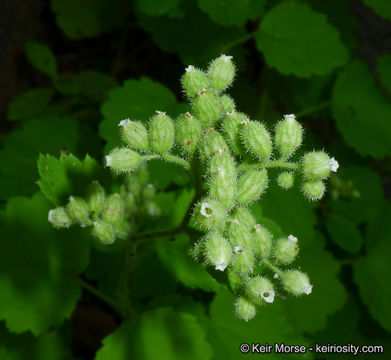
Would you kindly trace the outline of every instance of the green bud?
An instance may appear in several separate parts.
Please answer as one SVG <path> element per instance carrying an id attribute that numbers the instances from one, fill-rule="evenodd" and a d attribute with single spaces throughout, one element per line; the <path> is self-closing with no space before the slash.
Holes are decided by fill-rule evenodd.
<path id="1" fill-rule="evenodd" d="M 239 155 L 245 155 L 245 150 L 241 142 L 240 135 L 241 124 L 247 121 L 248 117 L 246 114 L 234 111 L 230 111 L 232 112 L 227 112 L 225 117 L 222 123 L 222 130 L 229 144 L 232 151 Z"/>
<path id="2" fill-rule="evenodd" d="M 317 181 L 307 181 L 303 182 L 302 187 L 302 191 L 305 197 L 309 199 L 310 200 L 318 200 L 322 198 L 325 193 L 325 185 L 323 181 L 319 180 Z"/>
<path id="3" fill-rule="evenodd" d="M 313 151 L 304 155 L 302 162 L 302 169 L 304 177 L 308 180 L 321 180 L 326 178 L 330 175 L 331 171 L 336 172 L 339 166 L 338 162 L 334 158 L 330 158 L 325 152 L 321 151 Z"/>
<path id="4" fill-rule="evenodd" d="M 217 153 L 211 157 L 211 159 L 209 163 L 208 164 L 208 175 L 213 176 L 217 174 L 222 172 L 227 176 L 236 179 L 235 162 L 234 158 L 228 153 L 230 152 L 220 152 L 222 153 Z"/>
<path id="5" fill-rule="evenodd" d="M 232 219 L 236 219 L 241 225 L 247 227 L 245 228 L 249 230 L 253 229 L 256 224 L 256 221 L 250 210 L 246 208 L 242 207 L 237 207 L 233 212 L 231 216 Z"/>
<path id="6" fill-rule="evenodd" d="M 236 300 L 235 305 L 235 312 L 237 317 L 247 322 L 248 321 L 252 319 L 256 314 L 256 308 L 255 306 L 250 300 L 243 296 L 239 296 Z"/>
<path id="7" fill-rule="evenodd" d="M 192 107 L 195 117 L 199 119 L 203 127 L 209 127 L 214 125 L 218 121 L 222 118 L 222 107 L 219 99 L 212 91 L 203 89 L 203 90 L 199 92 L 197 96 L 192 103 Z"/>
<path id="8" fill-rule="evenodd" d="M 232 82 L 234 78 L 235 74 L 235 67 L 232 61 L 232 56 L 221 55 L 219 58 L 214 59 L 211 63 L 207 73 L 209 79 L 210 79 L 211 85 L 216 91 L 221 91 L 227 88 Z"/>
<path id="9" fill-rule="evenodd" d="M 243 249 L 252 250 L 252 238 L 251 233 L 246 226 L 241 224 L 238 220 L 234 218 L 228 222 L 226 228 L 225 233 L 234 251 L 234 252 L 238 252 Z"/>
<path id="10" fill-rule="evenodd" d="M 228 95 L 224 95 L 220 97 L 220 101 L 223 109 L 223 112 L 226 113 L 231 112 L 235 110 L 235 104 L 233 99 Z"/>
<path id="11" fill-rule="evenodd" d="M 126 184 L 129 191 L 130 192 L 131 192 L 134 197 L 138 197 L 141 195 L 142 187 L 139 178 L 133 175 L 133 174 L 131 175 L 127 175 L 125 179 Z"/>
<path id="12" fill-rule="evenodd" d="M 259 276 L 252 278 L 246 283 L 245 290 L 246 294 L 253 303 L 260 305 L 267 303 L 273 303 L 274 301 L 275 293 L 273 285 L 267 278 Z"/>
<path id="13" fill-rule="evenodd" d="M 224 271 L 229 264 L 232 257 L 232 250 L 227 239 L 217 234 L 210 234 L 205 240 L 204 246 L 205 252 L 205 256 L 208 262 L 214 266 L 216 270 Z"/>
<path id="14" fill-rule="evenodd" d="M 223 205 L 219 202 L 215 200 L 208 198 L 203 198 L 195 207 L 193 217 L 196 225 L 198 229 L 203 230 L 209 230 L 220 229 L 223 227 L 226 220 L 226 210 Z"/>
<path id="15" fill-rule="evenodd" d="M 284 115 L 284 120 L 283 120 L 277 124 L 275 132 L 275 142 L 279 150 L 282 155 L 287 157 L 293 154 L 294 151 L 300 146 L 302 142 L 302 138 L 303 130 L 301 124 L 295 119 L 295 115 L 291 114 L 289 115 Z"/>
<path id="16" fill-rule="evenodd" d="M 73 223 L 72 218 L 71 218 L 63 207 L 57 207 L 57 208 L 50 210 L 48 214 L 48 221 L 56 228 L 69 228 L 72 224 Z"/>
<path id="17" fill-rule="evenodd" d="M 135 209 L 136 203 L 136 201 L 134 196 L 130 191 L 123 196 L 124 204 L 125 202 L 125 207 L 127 211 L 131 211 L 131 210 Z"/>
<path id="18" fill-rule="evenodd" d="M 139 181 L 140 185 L 144 185 L 148 183 L 149 179 L 149 174 L 148 169 L 145 163 L 144 163 L 140 165 L 140 166 L 137 170 L 137 174 L 135 174 L 137 177 Z"/>
<path id="19" fill-rule="evenodd" d="M 268 180 L 267 172 L 266 168 L 261 170 L 250 170 L 246 172 L 239 178 L 237 188 L 237 203 L 242 205 L 246 205 L 259 199 L 259 198 L 266 189 Z"/>
<path id="20" fill-rule="evenodd" d="M 199 262 L 204 260 L 205 239 L 198 240 L 200 241 L 195 242 L 191 250 L 190 254 L 193 258 L 194 260 Z"/>
<path id="21" fill-rule="evenodd" d="M 128 238 L 130 233 L 132 229 L 130 224 L 128 220 L 122 219 L 122 220 L 112 225 L 115 233 L 115 237 L 119 239 L 123 239 L 124 240 Z"/>
<path id="22" fill-rule="evenodd" d="M 253 251 L 255 255 L 256 256 L 262 259 L 264 259 L 268 258 L 271 250 L 272 244 L 272 234 L 264 227 L 259 224 L 256 224 L 253 229 L 252 237 L 253 243 Z"/>
<path id="23" fill-rule="evenodd" d="M 107 222 L 113 224 L 114 224 L 122 220 L 123 216 L 124 216 L 125 204 L 122 198 L 119 193 L 115 193 L 107 197 L 102 214 L 102 218 Z"/>
<path id="24" fill-rule="evenodd" d="M 185 69 L 186 71 L 181 80 L 183 88 L 185 92 L 188 97 L 192 98 L 197 95 L 198 92 L 205 88 L 205 89 L 209 88 L 210 84 L 209 80 L 206 74 L 202 70 L 198 69 L 191 65 Z"/>
<path id="25" fill-rule="evenodd" d="M 156 111 L 156 114 L 152 118 L 150 122 L 149 129 L 149 133 L 150 145 L 153 150 L 158 153 L 165 153 L 169 151 L 173 147 L 174 143 L 175 133 L 174 124 L 171 118 L 164 113 L 166 112 Z"/>
<path id="26" fill-rule="evenodd" d="M 105 157 L 106 165 L 115 171 L 121 173 L 127 173 L 132 171 L 136 169 L 140 164 L 142 160 L 141 156 L 136 152 L 128 148 L 117 148 L 113 150 Z"/>
<path id="27" fill-rule="evenodd" d="M 290 234 L 287 238 L 278 239 L 274 247 L 273 252 L 275 258 L 278 263 L 286 265 L 292 262 L 297 256 L 299 251 L 299 247 L 297 242 L 297 238 Z"/>
<path id="28" fill-rule="evenodd" d="M 156 193 L 156 189 L 153 184 L 147 184 L 144 188 L 142 192 L 142 195 L 144 199 L 151 199 L 155 197 Z"/>
<path id="29" fill-rule="evenodd" d="M 236 194 L 236 179 L 227 175 L 224 168 L 220 168 L 216 174 L 212 176 L 209 182 L 209 193 L 210 197 L 217 200 L 221 202 L 221 204 L 227 208 L 227 209 L 233 207 L 234 201 Z"/>
<path id="30" fill-rule="evenodd" d="M 114 231 L 111 224 L 108 223 L 103 221 L 95 221 L 93 225 L 92 232 L 93 236 L 97 238 L 103 245 L 109 245 L 113 244 L 115 240 L 115 236 Z"/>
<path id="31" fill-rule="evenodd" d="M 271 137 L 269 133 L 264 125 L 258 122 L 248 120 L 243 122 L 241 130 L 241 138 L 245 148 L 252 154 L 262 160 L 266 160 L 270 157 L 272 150 L 272 146 Z"/>
<path id="32" fill-rule="evenodd" d="M 282 278 L 283 285 L 286 290 L 294 295 L 298 296 L 304 294 L 309 295 L 312 291 L 312 286 L 309 281 L 309 279 L 307 275 L 297 270 L 285 271 Z"/>
<path id="33" fill-rule="evenodd" d="M 206 160 L 218 153 L 221 154 L 225 152 L 229 152 L 228 147 L 224 140 L 224 139 L 220 133 L 214 130 L 214 128 L 209 128 L 205 130 L 203 136 L 202 134 L 202 139 L 200 143 L 199 148 L 200 155 L 203 160 Z"/>
<path id="34" fill-rule="evenodd" d="M 255 261 L 253 252 L 250 250 L 237 248 L 233 250 L 233 255 L 231 260 L 230 269 L 234 272 L 241 275 L 244 275 L 252 272 L 254 267 Z"/>
<path id="35" fill-rule="evenodd" d="M 294 183 L 294 173 L 290 172 L 284 172 L 278 175 L 277 182 L 280 187 L 284 189 L 288 189 L 292 187 Z"/>
<path id="36" fill-rule="evenodd" d="M 227 274 L 227 278 L 229 286 L 233 293 L 237 293 L 239 291 L 243 284 L 243 281 L 241 277 L 237 274 L 228 269 Z"/>
<path id="37" fill-rule="evenodd" d="M 76 222 L 80 223 L 83 227 L 84 226 L 90 221 L 89 216 L 89 208 L 87 202 L 82 198 L 74 196 L 70 196 L 69 201 L 66 208 L 67 212 L 72 219 Z"/>
<path id="38" fill-rule="evenodd" d="M 148 215 L 152 217 L 158 217 L 161 215 L 162 211 L 160 207 L 153 201 L 149 200 L 144 203 L 145 210 Z"/>
<path id="39" fill-rule="evenodd" d="M 187 112 L 186 114 L 179 116 L 176 122 L 176 134 L 177 142 L 184 152 L 188 154 L 193 154 L 197 147 L 201 134 L 201 124 L 198 119 L 197 119 Z"/>
<path id="40" fill-rule="evenodd" d="M 148 138 L 148 131 L 142 123 L 138 121 L 132 121 L 128 119 L 121 121 L 118 126 L 120 127 L 120 131 L 123 141 L 130 147 L 134 149 L 145 151 L 149 149 Z"/>
<path id="41" fill-rule="evenodd" d="M 100 185 L 98 181 L 93 181 L 93 183 L 89 185 L 87 199 L 89 210 L 93 215 L 95 217 L 99 215 L 103 209 L 105 203 L 106 197 L 104 188 Z"/>

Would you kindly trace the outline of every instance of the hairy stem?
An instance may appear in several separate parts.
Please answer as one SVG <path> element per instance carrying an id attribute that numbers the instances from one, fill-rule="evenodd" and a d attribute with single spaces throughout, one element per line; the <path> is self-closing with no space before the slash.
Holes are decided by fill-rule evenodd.
<path id="1" fill-rule="evenodd" d="M 299 118 L 304 117 L 318 111 L 328 107 L 333 103 L 331 102 L 333 101 L 330 100 L 326 101 L 316 105 L 303 110 L 296 114 L 296 118 L 298 119 Z"/>
<path id="2" fill-rule="evenodd" d="M 102 292 L 86 281 L 80 278 L 78 278 L 79 281 L 82 287 L 88 291 L 90 293 L 96 297 L 103 301 L 111 307 L 116 311 L 119 311 L 117 302 L 112 298 Z"/>
<path id="3" fill-rule="evenodd" d="M 224 53 L 237 46 L 241 44 L 246 42 L 254 37 L 257 32 L 258 31 L 254 31 L 254 32 L 249 33 L 233 41 L 222 46 L 220 50 Z"/>
<path id="4" fill-rule="evenodd" d="M 162 156 L 160 157 L 169 162 L 175 163 L 184 167 L 188 170 L 190 170 L 190 164 L 185 160 L 179 157 L 167 153 L 160 155 Z"/>
<path id="5" fill-rule="evenodd" d="M 274 272 L 279 276 L 282 277 L 283 275 L 283 271 L 282 271 L 277 267 L 274 265 L 269 261 L 265 259 L 264 261 L 263 259 L 263 264 L 265 264 L 268 268 Z"/>
<path id="6" fill-rule="evenodd" d="M 277 168 L 282 168 L 295 170 L 299 168 L 300 165 L 296 163 L 288 162 L 283 159 L 278 159 L 280 160 L 261 162 L 263 163 L 247 164 L 243 164 L 238 167 L 237 170 L 238 173 L 253 169 L 274 168 L 279 167 Z"/>

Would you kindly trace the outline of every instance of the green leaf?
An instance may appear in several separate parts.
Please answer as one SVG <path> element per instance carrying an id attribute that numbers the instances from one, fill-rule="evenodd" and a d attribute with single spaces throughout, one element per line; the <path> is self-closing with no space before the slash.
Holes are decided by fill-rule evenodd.
<path id="1" fill-rule="evenodd" d="M 123 86 L 115 88 L 109 92 L 109 98 L 101 105 L 101 112 L 104 118 L 100 124 L 99 130 L 101 137 L 108 142 L 105 148 L 107 151 L 120 144 L 120 140 L 118 124 L 122 120 L 128 118 L 145 122 L 153 115 L 156 110 L 163 111 L 167 111 L 169 115 L 177 104 L 175 97 L 168 89 L 159 83 L 155 82 L 148 78 L 143 77 L 139 80 L 128 80 L 124 82 Z"/>
<path id="2" fill-rule="evenodd" d="M 88 262 L 88 244 L 87 239 L 81 236 L 80 229 L 61 231 L 53 229 L 47 221 L 48 212 L 50 208 L 48 201 L 39 193 L 30 198 L 15 198 L 9 201 L 5 211 L 0 212 L 0 294 L 0 319 L 5 320 L 9 331 L 20 333 L 29 330 L 36 336 L 46 332 L 49 328 L 61 325 L 65 319 L 69 318 L 81 294 L 81 290 L 77 277 L 85 268 Z"/>
<path id="3" fill-rule="evenodd" d="M 391 115 L 391 105 L 389 101 L 378 89 L 366 65 L 360 60 L 355 60 L 343 71 L 339 75 L 333 90 L 332 101 L 333 116 L 336 121 L 337 127 L 343 136 L 346 143 L 353 148 L 359 153 L 364 156 L 370 155 L 377 158 L 382 158 L 391 154 L 391 128 L 389 125 L 389 119 Z"/>
<path id="4" fill-rule="evenodd" d="M 388 19 L 391 19 L 391 3 L 387 0 L 363 0 L 364 4 L 372 8 L 375 13 L 381 17 Z"/>
<path id="5" fill-rule="evenodd" d="M 62 153 L 59 159 L 50 155 L 40 155 L 38 162 L 38 168 L 40 179 L 37 183 L 40 187 L 43 194 L 53 203 L 58 206 L 64 203 L 70 195 L 83 195 L 83 192 L 88 184 L 99 177 L 98 174 L 99 167 L 96 161 L 87 155 L 83 161 L 81 161 L 71 154 L 66 154 Z"/>
<path id="6" fill-rule="evenodd" d="M 124 17 L 124 0 L 114 1 L 106 0 L 90 0 L 86 1 L 74 0 L 51 0 L 52 11 L 55 12 L 57 24 L 66 36 L 73 39 L 78 39 L 88 37 L 93 37 L 103 32 L 107 32 L 122 25 Z"/>
<path id="7" fill-rule="evenodd" d="M 189 177 L 187 171 L 182 167 L 178 165 L 172 163 L 164 162 L 161 160 L 152 160 L 147 163 L 148 170 L 150 174 L 150 182 L 158 189 L 162 190 L 172 183 L 179 185 L 186 185 L 189 181 Z"/>
<path id="8" fill-rule="evenodd" d="M 53 78 L 57 78 L 57 65 L 56 60 L 51 50 L 45 45 L 41 43 L 37 42 L 26 42 L 26 54 L 28 59 L 33 66 L 37 69 Z"/>
<path id="9" fill-rule="evenodd" d="M 180 235 L 175 237 L 175 241 L 166 241 L 158 243 L 157 250 L 158 256 L 166 268 L 172 273 L 174 277 L 186 286 L 192 288 L 199 288 L 205 291 L 217 292 L 220 287 L 219 283 L 199 264 L 194 261 L 190 254 L 190 238 L 186 235 Z"/>
<path id="10" fill-rule="evenodd" d="M 166 0 L 162 2 L 163 1 L 157 0 L 137 0 L 137 5 L 139 10 L 145 14 L 149 16 L 160 16 L 169 13 L 174 9 L 180 4 L 182 0 Z"/>
<path id="11" fill-rule="evenodd" d="M 391 54 L 384 54 L 380 56 L 379 56 L 377 60 L 377 72 L 378 70 L 380 80 L 383 86 L 385 86 L 390 94 L 391 94 Z"/>
<path id="12" fill-rule="evenodd" d="M 221 25 L 229 26 L 234 25 L 240 26 L 245 24 L 248 19 L 254 19 L 260 16 L 264 12 L 265 0 L 243 0 L 239 1 L 235 0 L 198 0 L 198 4 L 202 11 L 208 14 L 212 20 Z"/>
<path id="13" fill-rule="evenodd" d="M 313 11 L 307 6 L 298 2 L 292 1 L 280 3 L 267 13 L 263 19 L 259 29 L 256 35 L 256 41 L 258 49 L 262 52 L 268 65 L 275 68 L 280 72 L 287 75 L 292 74 L 301 77 L 308 77 L 312 75 L 324 75 L 329 74 L 332 70 L 345 64 L 348 59 L 348 53 L 344 46 L 340 41 L 338 32 L 333 26 L 328 23 L 326 18 L 323 14 Z"/>
<path id="14" fill-rule="evenodd" d="M 154 360 L 159 359 L 166 360 L 181 360 L 185 359 L 194 360 L 207 360 L 212 358 L 213 353 L 211 348 L 205 339 L 206 332 L 198 322 L 196 316 L 182 312 L 176 312 L 169 308 L 159 308 L 154 310 L 145 312 L 137 319 L 133 319 L 126 321 L 112 334 L 107 337 L 103 341 L 103 346 L 97 353 L 95 360 L 106 360 L 110 359 L 123 360 L 135 359 L 142 360 Z"/>
<path id="15" fill-rule="evenodd" d="M 23 93 L 14 99 L 9 106 L 8 110 L 7 115 L 8 120 L 23 120 L 40 116 L 45 114 L 48 110 L 47 108 L 54 95 L 54 90 L 47 88 L 37 88 L 30 90 Z"/>
<path id="16" fill-rule="evenodd" d="M 69 117 L 48 116 L 27 121 L 10 133 L 3 141 L 3 147 L 0 151 L 0 199 L 5 200 L 17 195 L 30 195 L 38 189 L 35 182 L 38 177 L 38 173 L 36 163 L 39 153 L 48 153 L 57 154 L 63 150 L 74 151 L 79 138 L 77 121 Z"/>

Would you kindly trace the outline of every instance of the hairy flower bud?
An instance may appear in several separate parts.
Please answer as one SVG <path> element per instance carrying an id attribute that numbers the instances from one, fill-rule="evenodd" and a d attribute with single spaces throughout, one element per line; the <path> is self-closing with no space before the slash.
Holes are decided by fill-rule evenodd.
<path id="1" fill-rule="evenodd" d="M 136 152 L 130 149 L 126 148 L 116 148 L 109 153 L 105 158 L 106 165 L 112 169 L 117 172 L 124 173 L 130 172 L 136 169 L 140 164 L 142 160 L 141 156 Z"/>
<path id="2" fill-rule="evenodd" d="M 179 116 L 176 122 L 176 136 L 177 142 L 184 152 L 188 154 L 193 154 L 197 147 L 201 134 L 201 124 L 198 119 L 197 119 L 189 113 Z"/>
<path id="3" fill-rule="evenodd" d="M 126 119 L 127 120 L 122 120 L 119 124 L 121 135 L 124 142 L 130 147 L 134 149 L 146 151 L 149 147 L 148 140 L 148 131 L 142 123 L 138 121 L 133 121 Z"/>
<path id="4" fill-rule="evenodd" d="M 103 209 L 105 203 L 106 197 L 104 188 L 102 187 L 98 181 L 93 181 L 90 185 L 88 189 L 87 202 L 89 207 L 89 211 L 93 214 L 94 217 L 96 217 L 100 214 Z"/>
<path id="5" fill-rule="evenodd" d="M 244 121 L 242 125 L 241 132 L 241 136 L 242 142 L 247 150 L 252 154 L 262 160 L 266 160 L 270 157 L 272 150 L 272 146 L 271 137 L 269 133 L 264 125 L 258 122 L 254 121 Z"/>
<path id="6" fill-rule="evenodd" d="M 124 214 L 125 204 L 122 198 L 119 193 L 115 193 L 107 197 L 102 214 L 102 218 L 107 222 L 113 224 L 117 223 L 118 222 L 123 218 Z"/>
<path id="7" fill-rule="evenodd" d="M 190 65 L 185 69 L 186 71 L 181 80 L 181 82 L 187 96 L 191 98 L 197 95 L 198 92 L 205 88 L 206 89 L 210 87 L 210 82 L 206 74 L 202 70 L 198 69 L 191 65 Z"/>
<path id="8" fill-rule="evenodd" d="M 228 95 L 224 95 L 220 97 L 220 101 L 223 109 L 223 112 L 226 113 L 231 112 L 235 110 L 235 104 L 233 99 Z"/>
<path id="9" fill-rule="evenodd" d="M 255 262 L 254 255 L 252 251 L 247 249 L 242 249 L 238 247 L 233 249 L 233 255 L 231 260 L 230 269 L 234 272 L 241 275 L 244 275 L 252 272 L 254 267 Z"/>
<path id="10" fill-rule="evenodd" d="M 294 173 L 290 172 L 284 172 L 278 175 L 277 182 L 280 187 L 284 189 L 288 189 L 291 188 L 294 184 Z"/>
<path id="11" fill-rule="evenodd" d="M 73 221 L 66 211 L 65 208 L 61 207 L 57 207 L 57 208 L 50 210 L 48 214 L 48 221 L 56 228 L 68 228 L 72 225 Z"/>
<path id="12" fill-rule="evenodd" d="M 231 177 L 236 179 L 235 162 L 234 158 L 228 153 L 230 152 L 220 152 L 222 153 L 217 152 L 216 154 L 212 156 L 209 163 L 208 164 L 208 174 L 209 176 L 213 176 L 219 173 L 223 172 L 226 176 Z"/>
<path id="13" fill-rule="evenodd" d="M 145 200 L 144 207 L 146 212 L 149 216 L 154 217 L 158 217 L 161 215 L 162 211 L 160 207 L 154 201 L 150 200 L 146 201 Z"/>
<path id="14" fill-rule="evenodd" d="M 277 262 L 285 265 L 291 263 L 297 256 L 299 251 L 299 247 L 297 242 L 297 238 L 290 234 L 287 238 L 278 239 L 275 245 L 273 250 L 273 254 Z"/>
<path id="15" fill-rule="evenodd" d="M 245 155 L 245 150 L 241 142 L 240 135 L 240 130 L 243 123 L 248 120 L 248 116 L 246 114 L 234 111 L 226 112 L 226 115 L 222 123 L 222 129 L 225 136 L 229 144 L 232 151 L 239 155 Z"/>
<path id="16" fill-rule="evenodd" d="M 142 195 L 144 199 L 152 199 L 156 194 L 156 189 L 154 185 L 152 184 L 147 184 L 144 188 L 142 192 Z"/>
<path id="17" fill-rule="evenodd" d="M 239 178 L 237 188 L 237 204 L 245 205 L 257 200 L 258 200 L 267 187 L 268 178 L 266 168 L 261 170 L 250 170 L 245 173 Z"/>
<path id="18" fill-rule="evenodd" d="M 330 158 L 325 152 L 321 151 L 313 151 L 304 155 L 302 162 L 302 169 L 304 177 L 308 180 L 321 180 L 326 178 L 330 175 L 331 171 L 336 172 L 339 166 L 338 162 L 334 158 Z"/>
<path id="19" fill-rule="evenodd" d="M 221 229 L 226 221 L 226 209 L 221 203 L 216 200 L 209 198 L 205 198 L 196 204 L 194 212 L 193 218 L 198 229 L 203 230 L 208 230 Z"/>
<path id="20" fill-rule="evenodd" d="M 298 296 L 304 294 L 309 295 L 312 291 L 312 286 L 309 281 L 309 279 L 307 275 L 297 270 L 290 270 L 292 271 L 287 271 L 283 273 L 282 280 L 285 290 L 289 292 L 294 295 Z"/>
<path id="21" fill-rule="evenodd" d="M 322 180 L 319 180 L 315 181 L 304 181 L 301 188 L 304 195 L 304 196 L 310 200 L 318 200 L 322 198 L 325 192 L 325 185 L 323 181 Z"/>
<path id="22" fill-rule="evenodd" d="M 264 259 L 268 258 L 271 250 L 272 244 L 272 234 L 264 227 L 257 223 L 253 228 L 252 237 L 252 248 L 255 256 L 259 258 Z"/>
<path id="23" fill-rule="evenodd" d="M 275 293 L 273 285 L 266 277 L 256 276 L 247 281 L 245 288 L 246 294 L 250 300 L 256 304 L 261 305 L 267 303 L 273 303 L 274 301 Z"/>
<path id="24" fill-rule="evenodd" d="M 222 118 L 222 106 L 218 97 L 212 91 L 204 89 L 205 90 L 200 91 L 197 96 L 192 103 L 192 107 L 195 117 L 199 119 L 203 127 L 209 127 L 214 125 L 218 121 Z"/>
<path id="25" fill-rule="evenodd" d="M 131 211 L 135 209 L 136 205 L 136 201 L 134 196 L 131 192 L 127 192 L 129 193 L 124 194 L 123 198 L 125 205 L 125 207 L 127 211 Z"/>
<path id="26" fill-rule="evenodd" d="M 236 181 L 235 177 L 230 176 L 226 173 L 224 168 L 219 168 L 216 174 L 213 175 L 209 181 L 209 196 L 214 199 L 220 201 L 223 206 L 227 208 L 231 208 L 233 206 L 236 194 Z"/>
<path id="27" fill-rule="evenodd" d="M 217 153 L 221 154 L 225 152 L 229 152 L 228 147 L 224 140 L 224 139 L 220 133 L 214 130 L 214 128 L 209 128 L 205 130 L 203 136 L 202 134 L 202 139 L 199 145 L 199 149 L 200 155 L 203 160 L 207 160 Z"/>
<path id="28" fill-rule="evenodd" d="M 250 210 L 244 207 L 238 207 L 232 212 L 231 216 L 231 220 L 236 219 L 239 223 L 241 225 L 245 227 L 246 227 L 246 229 L 250 230 L 255 226 L 256 222 L 256 221 Z"/>
<path id="29" fill-rule="evenodd" d="M 230 245 L 227 240 L 223 237 L 217 234 L 211 233 L 213 234 L 208 235 L 204 242 L 205 256 L 208 262 L 212 264 L 215 268 L 215 269 L 220 271 L 224 271 L 229 264 L 232 257 L 232 250 Z"/>
<path id="30" fill-rule="evenodd" d="M 232 56 L 221 55 L 219 58 L 214 59 L 211 63 L 207 73 L 209 79 L 213 88 L 218 91 L 221 91 L 227 88 L 232 82 L 234 78 L 235 74 L 235 67 L 232 61 Z"/>
<path id="31" fill-rule="evenodd" d="M 228 222 L 227 227 L 225 231 L 226 236 L 235 252 L 237 252 L 240 250 L 246 249 L 251 251 L 252 247 L 252 238 L 250 230 L 246 226 L 241 224 L 237 219 L 233 219 Z"/>
<path id="32" fill-rule="evenodd" d="M 166 112 L 156 111 L 156 113 L 151 119 L 149 127 L 149 138 L 151 147 L 155 152 L 160 153 L 164 153 L 169 151 L 173 147 L 175 135 L 174 124 L 171 118 L 164 113 Z"/>
<path id="33" fill-rule="evenodd" d="M 239 296 L 236 300 L 235 305 L 235 312 L 237 317 L 247 322 L 248 321 L 252 319 L 256 314 L 256 308 L 255 306 L 250 300 L 243 296 Z"/>
<path id="34" fill-rule="evenodd" d="M 103 245 L 110 245 L 114 243 L 115 239 L 115 234 L 111 224 L 108 223 L 104 221 L 95 221 L 93 224 L 92 232 L 93 236 L 97 238 Z"/>
<path id="35" fill-rule="evenodd" d="M 72 219 L 76 222 L 81 223 L 79 224 L 86 225 L 89 221 L 89 208 L 87 203 L 83 198 L 75 196 L 69 196 L 69 201 L 66 208 L 67 212 Z"/>
<path id="36" fill-rule="evenodd" d="M 294 151 L 301 145 L 303 136 L 303 130 L 301 124 L 295 119 L 295 115 L 292 114 L 288 115 L 284 115 L 284 120 L 283 120 L 277 124 L 275 132 L 275 142 L 281 154 L 282 155 L 287 157 L 293 154 Z"/>

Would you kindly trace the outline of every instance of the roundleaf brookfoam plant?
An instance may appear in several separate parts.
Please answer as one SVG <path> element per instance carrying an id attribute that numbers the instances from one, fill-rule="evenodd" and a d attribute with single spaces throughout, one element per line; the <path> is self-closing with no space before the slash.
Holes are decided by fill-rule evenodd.
<path id="1" fill-rule="evenodd" d="M 298 181 L 303 195 L 310 200 L 320 200 L 325 192 L 325 182 L 331 173 L 338 170 L 338 162 L 323 151 L 311 151 L 296 161 L 291 160 L 296 150 L 303 144 L 303 128 L 293 114 L 282 116 L 273 133 L 262 123 L 237 110 L 233 99 L 225 93 L 235 78 L 235 67 L 230 56 L 223 55 L 211 62 L 207 72 L 189 65 L 182 78 L 182 85 L 192 110 L 173 119 L 166 113 L 158 109 L 146 123 L 137 119 L 119 119 L 119 128 L 125 147 L 113 149 L 106 157 L 106 166 L 117 174 L 126 174 L 120 191 L 110 194 L 97 182 L 92 183 L 86 198 L 72 196 L 67 204 L 50 211 L 48 220 L 57 228 L 67 228 L 74 224 L 92 228 L 92 235 L 102 244 L 108 246 L 121 241 L 136 242 L 141 236 L 134 225 L 134 215 L 142 209 L 151 216 L 159 214 L 160 210 L 153 202 L 156 190 L 145 182 L 140 174 L 145 174 L 145 163 L 155 158 L 182 166 L 189 172 L 195 191 L 195 196 L 180 227 L 173 229 L 176 233 L 190 231 L 199 235 L 193 249 L 194 258 L 205 265 L 212 275 L 221 272 L 227 272 L 226 279 L 236 297 L 235 306 L 237 317 L 249 321 L 261 306 L 270 306 L 278 295 L 291 296 L 309 295 L 313 289 L 309 276 L 291 266 L 299 254 L 300 242 L 293 234 L 276 240 L 264 224 L 258 224 L 248 206 L 262 198 L 270 182 L 268 170 L 272 168 L 281 170 L 274 181 L 284 190 L 291 188 Z"/>

